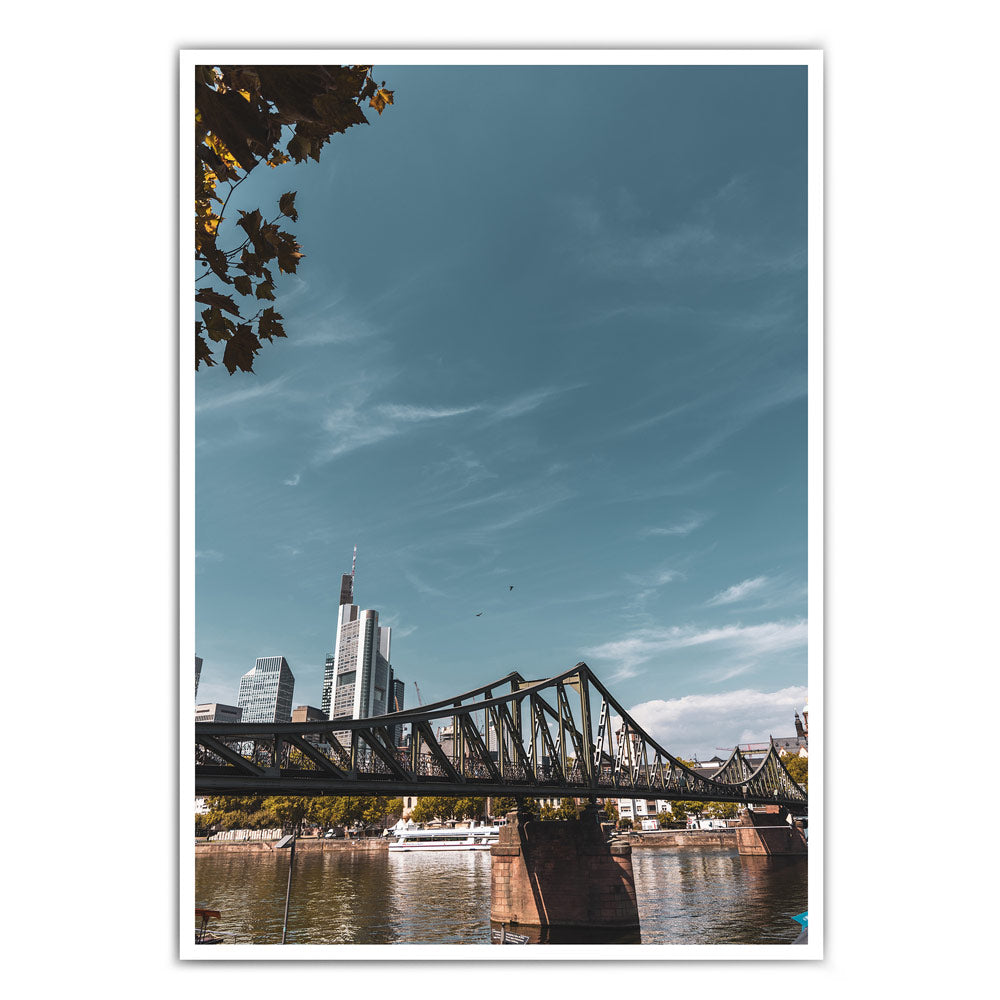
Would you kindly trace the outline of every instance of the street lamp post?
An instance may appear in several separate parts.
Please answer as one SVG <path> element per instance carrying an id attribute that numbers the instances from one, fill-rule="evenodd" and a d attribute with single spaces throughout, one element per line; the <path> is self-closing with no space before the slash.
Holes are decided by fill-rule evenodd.
<path id="1" fill-rule="evenodd" d="M 290 854 L 283 924 L 281 943 L 283 946 L 286 942 L 290 896 L 295 849 L 295 834 L 293 833 L 282 838 L 275 845 L 275 849 L 290 848 Z"/>

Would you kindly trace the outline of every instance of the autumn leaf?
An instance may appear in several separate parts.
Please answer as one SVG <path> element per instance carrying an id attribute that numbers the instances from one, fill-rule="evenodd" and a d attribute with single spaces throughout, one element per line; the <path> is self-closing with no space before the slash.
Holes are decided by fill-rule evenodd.
<path id="1" fill-rule="evenodd" d="M 281 321 L 283 317 L 275 311 L 273 307 L 268 307 L 261 315 L 258 325 L 258 333 L 261 338 L 270 340 L 274 337 L 286 337 Z"/>
<path id="2" fill-rule="evenodd" d="M 369 103 L 371 107 L 375 108 L 380 116 L 386 106 L 393 104 L 393 91 L 382 88 L 377 91 L 371 98 Z"/>
<path id="3" fill-rule="evenodd" d="M 227 342 L 223 357 L 223 363 L 231 375 L 238 369 L 245 372 L 251 373 L 255 355 L 260 349 L 260 343 L 249 325 L 241 324 L 231 339 Z"/>
<path id="4" fill-rule="evenodd" d="M 263 219 L 262 215 L 258 208 L 251 212 L 240 211 L 241 219 L 236 223 L 246 231 L 247 235 L 252 239 L 259 233 Z"/>
<path id="5" fill-rule="evenodd" d="M 262 262 L 258 256 L 245 248 L 242 252 L 240 264 L 236 265 L 247 274 L 256 277 L 262 277 Z"/>
<path id="6" fill-rule="evenodd" d="M 260 66 L 195 66 L 195 256 L 203 271 L 198 279 L 215 278 L 248 299 L 275 301 L 276 285 L 267 263 L 276 259 L 280 273 L 294 273 L 304 255 L 294 235 L 267 221 L 259 209 L 240 210 L 237 225 L 247 236 L 235 246 L 222 245 L 233 233 L 224 223 L 219 206 L 227 206 L 235 188 L 262 159 L 271 169 L 293 161 L 317 160 L 332 137 L 368 120 L 360 107 L 365 101 L 380 114 L 393 100 L 393 92 L 373 79 L 371 66 L 314 66 L 269 64 Z M 196 324 L 196 368 L 215 365 L 211 342 L 226 342 L 223 362 L 230 372 L 250 372 L 261 341 L 285 336 L 282 317 L 270 307 L 260 315 L 255 335 L 251 321 L 243 323 L 234 297 L 206 288 L 196 289 L 196 300 L 207 307 Z M 297 223 L 296 192 L 285 192 L 278 201 L 279 215 Z"/>
<path id="7" fill-rule="evenodd" d="M 201 326 L 201 322 L 196 322 L 196 339 L 195 362 L 196 371 L 203 360 L 209 366 L 214 366 L 216 363 L 212 356 L 211 350 L 200 332 Z"/>
<path id="8" fill-rule="evenodd" d="M 289 233 L 279 232 L 279 240 L 276 250 L 279 268 L 283 273 L 295 273 L 299 260 L 305 256 L 300 251 L 300 246 Z"/>
<path id="9" fill-rule="evenodd" d="M 301 163 L 311 155 L 311 149 L 312 145 L 310 140 L 301 135 L 297 134 L 288 142 L 287 150 L 296 163 Z"/>
<path id="10" fill-rule="evenodd" d="M 231 337 L 236 325 L 216 307 L 212 307 L 201 312 L 201 316 L 210 339 L 217 342 L 227 340 Z"/>
<path id="11" fill-rule="evenodd" d="M 297 192 L 289 192 L 282 195 L 279 201 L 279 209 L 282 214 L 290 218 L 294 221 L 298 221 L 298 213 L 294 206 L 294 201 Z"/>
<path id="12" fill-rule="evenodd" d="M 224 295 L 211 289 L 205 288 L 197 290 L 195 301 L 227 311 L 238 317 L 240 316 L 239 308 L 234 301 L 231 296 Z"/>

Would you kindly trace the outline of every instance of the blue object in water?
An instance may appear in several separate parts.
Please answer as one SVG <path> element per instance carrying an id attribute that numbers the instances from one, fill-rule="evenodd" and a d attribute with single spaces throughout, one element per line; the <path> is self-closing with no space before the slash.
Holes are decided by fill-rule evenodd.
<path id="1" fill-rule="evenodd" d="M 798 922 L 805 928 L 808 926 L 808 911 L 804 911 L 804 912 L 798 915 L 792 917 L 792 919 Z"/>

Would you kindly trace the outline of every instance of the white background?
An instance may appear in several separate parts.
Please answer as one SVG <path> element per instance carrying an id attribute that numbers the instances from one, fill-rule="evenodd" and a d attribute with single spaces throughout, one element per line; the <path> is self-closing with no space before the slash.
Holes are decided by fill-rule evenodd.
<path id="1" fill-rule="evenodd" d="M 759 989 L 824 997 L 894 991 L 963 993 L 983 971 L 996 900 L 991 792 L 970 778 L 987 763 L 995 703 L 996 428 L 997 332 L 997 86 L 988 4 L 616 3 L 611 14 L 560 4 L 381 3 L 347 10 L 331 3 L 248 3 L 227 5 L 39 4 L 7 19 L 4 221 L 5 277 L 3 429 L 6 515 L 3 557 L 7 737 L 5 936 L 33 997 L 92 990 L 104 997 L 275 990 L 496 992 L 520 980 L 537 988 L 659 993 Z M 827 236 L 826 959 L 821 963 L 442 964 L 178 963 L 176 953 L 176 333 L 177 49 L 227 47 L 564 46 L 821 48 L 825 51 Z"/>

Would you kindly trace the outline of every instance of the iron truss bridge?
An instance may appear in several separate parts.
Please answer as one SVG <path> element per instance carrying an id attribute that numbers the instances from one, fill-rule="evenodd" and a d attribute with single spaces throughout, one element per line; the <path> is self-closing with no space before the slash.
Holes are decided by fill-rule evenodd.
<path id="1" fill-rule="evenodd" d="M 195 790 L 197 795 L 421 795 L 646 798 L 782 805 L 803 812 L 808 798 L 787 772 L 773 743 L 763 760 L 752 764 L 737 750 L 710 778 L 697 774 L 661 747 L 626 712 L 584 662 L 571 669 L 549 679 L 527 681 L 517 672 L 446 701 L 377 717 L 303 723 L 198 723 L 195 727 Z M 398 746 L 405 726 L 410 733 L 409 746 Z"/>

